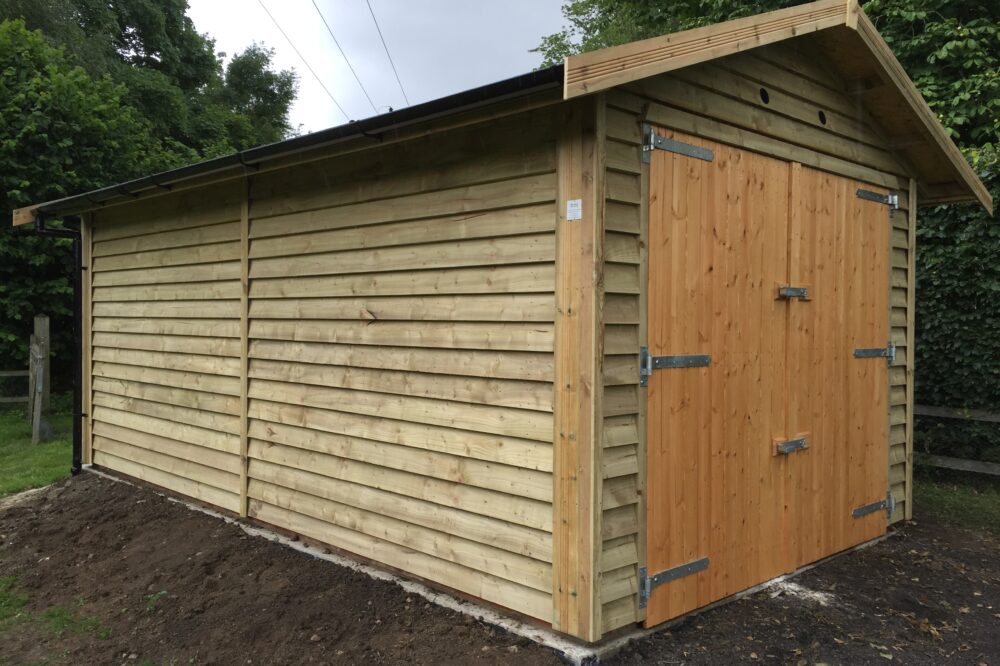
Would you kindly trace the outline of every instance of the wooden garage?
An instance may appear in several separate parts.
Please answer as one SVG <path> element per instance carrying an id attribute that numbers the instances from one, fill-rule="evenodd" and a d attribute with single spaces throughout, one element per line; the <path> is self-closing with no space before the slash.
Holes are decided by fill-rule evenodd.
<path id="1" fill-rule="evenodd" d="M 914 244 L 917 206 L 972 200 L 992 209 L 990 197 L 855 1 L 825 1 L 571 57 L 563 65 L 382 116 L 15 212 L 17 224 L 80 216 L 82 237 L 83 455 L 92 464 L 313 540 L 537 620 L 588 642 L 635 623 L 655 625 L 882 534 L 911 513 Z"/>

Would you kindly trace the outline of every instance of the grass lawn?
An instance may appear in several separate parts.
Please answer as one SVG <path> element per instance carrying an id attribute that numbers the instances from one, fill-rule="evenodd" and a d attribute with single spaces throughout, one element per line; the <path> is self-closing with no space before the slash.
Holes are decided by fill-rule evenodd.
<path id="1" fill-rule="evenodd" d="M 55 413 L 49 419 L 55 431 L 55 438 L 45 443 L 31 444 L 31 429 L 24 416 L 23 408 L 0 410 L 0 497 L 31 488 L 44 486 L 68 475 L 71 464 L 71 415 L 68 410 L 61 410 L 57 400 L 53 400 L 53 406 L 63 413 Z"/>
<path id="2" fill-rule="evenodd" d="M 1000 478 L 945 470 L 918 468 L 914 480 L 914 505 L 918 515 L 928 515 L 941 522 L 1000 536 Z"/>

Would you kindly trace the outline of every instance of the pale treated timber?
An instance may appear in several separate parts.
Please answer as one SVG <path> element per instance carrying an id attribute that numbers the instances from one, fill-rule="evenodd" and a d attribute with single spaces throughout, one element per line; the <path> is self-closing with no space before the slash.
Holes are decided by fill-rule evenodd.
<path id="1" fill-rule="evenodd" d="M 554 222 L 550 204 L 536 204 L 479 213 L 456 215 L 441 218 L 322 230 L 293 235 L 256 238 L 250 253 L 252 259 L 281 256 L 291 256 L 365 248 L 386 247 L 464 239 L 489 238 L 554 231 Z M 294 220 L 281 218 L 288 223 L 286 232 L 295 231 Z"/>
<path id="2" fill-rule="evenodd" d="M 500 492 L 551 503 L 552 495 L 551 474 L 512 466 L 506 466 L 459 455 L 454 455 L 403 445 L 384 443 L 371 438 L 355 437 L 270 423 L 255 423 L 252 428 L 255 445 L 255 457 L 287 465 L 289 461 L 296 461 L 293 466 L 320 472 L 326 466 L 339 466 L 341 460 L 350 460 Z"/>
<path id="3" fill-rule="evenodd" d="M 521 586 L 465 567 L 378 539 L 302 514 L 258 500 L 251 500 L 250 515 L 262 521 L 335 546 L 356 554 L 447 586 L 534 617 L 544 616 L 552 602 L 549 594 Z"/>
<path id="4" fill-rule="evenodd" d="M 340 479 L 333 479 L 309 472 L 301 476 L 292 470 L 277 465 L 254 468 L 254 480 L 274 483 L 343 504 L 354 506 L 447 533 L 466 538 L 545 562 L 551 562 L 551 534 L 545 531 L 527 527 L 500 519 L 482 515 L 454 507 Z"/>
<path id="5" fill-rule="evenodd" d="M 273 450 L 280 447 L 255 447 L 250 466 L 250 478 L 264 478 L 270 471 L 271 477 L 285 469 L 283 485 L 299 483 L 319 486 L 338 480 L 362 485 L 447 506 L 460 507 L 466 511 L 503 520 L 510 523 L 548 532 L 552 531 L 552 511 L 549 503 L 490 490 L 441 480 L 361 462 L 316 455 L 294 458 L 294 451 Z M 269 459 L 261 459 L 258 455 L 269 454 Z M 273 462 L 272 456 L 277 456 L 281 462 Z"/>
<path id="6" fill-rule="evenodd" d="M 249 463 L 248 450 L 248 431 L 249 421 L 248 408 L 249 360 L 249 324 L 250 282 L 249 277 L 250 255 L 250 242 L 249 238 L 250 226 L 251 184 L 250 176 L 245 176 L 242 183 L 241 214 L 239 230 L 241 272 L 239 285 L 240 291 L 240 337 L 239 346 L 240 408 L 238 433 L 240 438 L 240 478 L 239 483 L 240 503 L 239 512 L 241 517 L 247 517 L 248 497 L 248 467 Z"/>
<path id="7" fill-rule="evenodd" d="M 94 464 L 108 468 L 149 483 L 154 484 L 175 492 L 235 513 L 238 513 L 239 495 L 152 467 L 141 464 L 95 448 L 94 457 Z"/>
<path id="8" fill-rule="evenodd" d="M 551 567 L 545 563 L 460 537 L 443 533 L 377 513 L 266 483 L 254 480 L 251 496 L 255 499 L 282 506 L 355 532 L 394 543 L 401 547 L 410 549 L 546 593 L 551 586 Z"/>
<path id="9" fill-rule="evenodd" d="M 249 368 L 251 378 L 402 395 L 407 395 L 505 407 L 551 412 L 553 407 L 552 388 L 551 383 L 469 377 L 340 366 L 333 366 L 254 359 Z"/>
<path id="10" fill-rule="evenodd" d="M 364 438 L 530 469 L 552 472 L 552 444 L 470 431 L 458 432 L 446 427 L 384 418 L 377 415 L 373 416 L 259 400 L 250 400 L 250 435 L 268 440 L 280 432 L 282 426 L 293 426 L 310 430 Z"/>
<path id="11" fill-rule="evenodd" d="M 847 3 L 842 0 L 826 0 L 653 38 L 568 57 L 565 64 L 566 69 L 564 95 L 566 99 L 603 90 L 637 80 L 793 37 L 799 35 L 847 23 Z"/>
<path id="12" fill-rule="evenodd" d="M 916 308 L 915 304 L 916 290 L 916 270 L 917 216 L 918 188 L 916 179 L 910 179 L 907 222 L 908 226 L 907 302 L 906 323 L 906 346 L 910 351 L 906 372 L 906 394 L 905 399 L 908 412 L 905 441 L 906 483 L 904 515 L 906 520 L 911 520 L 913 515 L 913 489 L 914 423 L 916 412 L 914 403 L 916 346 L 915 331 Z"/>
<path id="13" fill-rule="evenodd" d="M 81 294 L 81 347 L 80 352 L 81 374 L 81 392 L 82 396 L 81 413 L 82 460 L 84 464 L 91 464 L 93 460 L 92 432 L 93 428 L 92 411 L 93 383 L 92 362 L 93 340 L 93 328 L 92 305 L 93 301 L 92 270 L 93 248 L 93 215 L 88 213 L 81 216 L 80 239 L 82 255 L 80 283 Z"/>
<path id="14" fill-rule="evenodd" d="M 485 351 L 453 349 L 431 349 L 388 346 L 378 346 L 378 353 L 372 353 L 371 347 L 363 345 L 296 342 L 258 339 L 251 341 L 249 353 L 251 358 L 337 366 L 369 368 L 502 379 L 517 379 L 552 383 L 554 375 L 552 355 L 544 352 Z"/>
<path id="15" fill-rule="evenodd" d="M 494 434 L 546 442 L 552 442 L 553 415 L 548 413 L 528 410 L 461 403 L 452 401 L 316 386 L 309 386 L 284 382 L 251 379 L 249 387 L 250 398 L 270 400 L 279 395 L 283 400 L 296 405 L 324 408 L 335 406 L 344 411 Z"/>
<path id="16" fill-rule="evenodd" d="M 403 322 L 370 320 L 366 321 L 326 321 L 258 320 L 250 319 L 250 338 L 260 339 L 308 342 L 479 350 L 552 352 L 555 326 L 545 323 L 495 322 Z"/>
<path id="17" fill-rule="evenodd" d="M 599 499 L 601 495 L 600 419 L 601 395 L 597 389 L 601 375 L 601 320 L 604 218 L 604 185 L 605 165 L 604 142 L 605 102 L 603 97 L 585 99 L 566 107 L 559 138 L 558 151 L 556 330 L 556 398 L 555 425 L 553 602 L 552 623 L 555 629 L 592 641 L 601 636 L 599 559 L 601 538 Z M 567 219 L 567 201 L 581 201 L 582 217 L 576 221 Z"/>
<path id="18" fill-rule="evenodd" d="M 549 293 L 554 291 L 555 274 L 554 263 L 548 262 L 494 266 L 458 267 L 426 270 L 297 277 L 256 278 L 251 286 L 251 298 L 278 298 L 368 296 L 412 296 L 454 294 L 494 294 Z"/>
<path id="19" fill-rule="evenodd" d="M 170 434 L 173 439 L 228 453 L 239 454 L 239 437 L 234 435 L 165 419 L 116 409 L 96 404 L 93 410 L 95 422 L 100 421 L 155 435 Z M 233 492 L 237 490 L 234 485 Z"/>

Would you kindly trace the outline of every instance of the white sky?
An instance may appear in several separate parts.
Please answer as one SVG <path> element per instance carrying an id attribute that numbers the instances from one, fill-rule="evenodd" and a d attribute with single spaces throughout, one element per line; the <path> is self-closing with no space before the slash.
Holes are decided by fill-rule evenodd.
<path id="1" fill-rule="evenodd" d="M 370 0 L 411 105 L 528 72 L 540 65 L 541 55 L 529 52 L 543 37 L 562 28 L 561 0 Z M 280 69 L 294 69 L 299 75 L 299 95 L 290 112 L 291 123 L 305 133 L 344 123 L 346 119 L 255 0 L 189 0 L 189 14 L 197 30 L 216 39 L 216 50 L 231 56 L 256 41 L 275 49 L 274 65 Z M 361 119 L 376 114 L 362 92 L 310 0 L 263 0 L 268 10 L 352 119 Z M 380 113 L 406 105 L 380 41 L 365 0 L 315 0 Z"/>

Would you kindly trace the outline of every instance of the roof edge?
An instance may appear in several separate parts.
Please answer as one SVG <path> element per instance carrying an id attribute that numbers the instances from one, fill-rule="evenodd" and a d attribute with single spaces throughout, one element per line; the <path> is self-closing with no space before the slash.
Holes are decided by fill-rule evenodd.
<path id="1" fill-rule="evenodd" d="M 252 169 L 262 162 L 337 143 L 364 135 L 372 136 L 376 141 L 381 133 L 398 129 L 510 99 L 526 96 L 562 86 L 564 67 L 560 64 L 366 119 L 352 122 L 274 143 L 252 148 L 185 166 L 59 199 L 18 208 L 13 211 L 13 226 L 32 224 L 40 216 L 74 214 L 138 196 L 146 191 L 170 189 L 172 184 L 206 175 L 236 170 Z"/>
<path id="2" fill-rule="evenodd" d="M 966 201 L 976 200 L 992 215 L 994 208 L 992 196 L 940 122 L 875 26 L 864 12 L 860 11 L 854 28 L 873 55 L 884 73 L 898 89 L 931 138 L 944 153 L 960 179 L 968 188 L 970 197 Z"/>
<path id="3" fill-rule="evenodd" d="M 671 71 L 801 35 L 837 26 L 856 26 L 860 9 L 855 0 L 819 0 L 815 2 L 660 36 L 594 51 L 568 56 L 564 61 L 565 76 L 564 99 L 569 99 Z"/>

